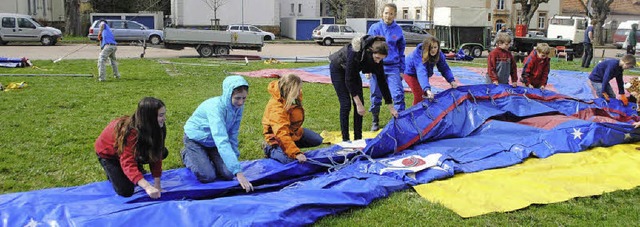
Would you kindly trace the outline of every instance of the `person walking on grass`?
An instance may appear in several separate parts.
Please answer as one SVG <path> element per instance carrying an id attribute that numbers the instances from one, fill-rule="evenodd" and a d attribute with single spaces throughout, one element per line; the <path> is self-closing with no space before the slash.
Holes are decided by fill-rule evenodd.
<path id="1" fill-rule="evenodd" d="M 625 42 L 627 46 L 626 49 L 626 53 L 630 55 L 635 55 L 636 53 L 636 48 L 637 42 L 636 37 L 638 29 L 638 24 L 632 24 L 631 27 L 631 29 L 627 37 Z"/>
<path id="2" fill-rule="evenodd" d="M 525 84 L 525 86 L 532 88 L 538 88 L 544 90 L 547 84 L 549 71 L 550 71 L 550 62 L 549 55 L 551 48 L 548 44 L 544 43 L 538 43 L 536 47 L 531 52 L 529 56 L 525 59 L 524 63 L 524 67 L 521 76 L 521 82 Z"/>
<path id="3" fill-rule="evenodd" d="M 160 198 L 162 190 L 160 179 L 162 172 L 162 161 L 168 156 L 168 151 L 165 146 L 166 129 L 165 122 L 166 107 L 161 100 L 150 97 L 145 97 L 138 103 L 138 107 L 132 116 L 124 116 L 111 121 L 96 140 L 94 145 L 98 159 L 114 189 L 117 194 L 124 197 L 133 196 L 135 184 L 139 186 L 146 192 L 148 196 L 154 199 Z M 153 185 L 143 177 L 142 164 L 149 164 L 153 180 Z"/>
<path id="4" fill-rule="evenodd" d="M 300 77 L 294 74 L 283 75 L 279 80 L 270 82 L 267 89 L 271 96 L 265 108 L 264 114 L 262 119 L 263 133 L 266 143 L 263 149 L 265 156 L 284 164 L 297 160 L 299 162 L 304 162 L 308 159 L 300 149 L 301 148 L 313 147 L 318 146 L 322 143 L 323 139 L 319 134 L 307 128 L 302 127 L 305 117 L 302 94 L 302 87 L 303 83 Z"/>
<path id="5" fill-rule="evenodd" d="M 626 107 L 628 104 L 628 100 L 625 94 L 623 76 L 623 71 L 634 67 L 636 63 L 636 58 L 632 55 L 626 55 L 619 59 L 608 59 L 601 62 L 596 65 L 589 76 L 590 82 L 597 93 L 598 97 L 603 98 L 607 101 L 609 101 L 611 97 L 615 98 L 616 96 L 612 88 L 609 83 L 614 77 L 617 83 L 620 99 Z"/>
<path id="6" fill-rule="evenodd" d="M 405 58 L 406 66 L 403 77 L 411 89 L 414 97 L 412 106 L 420 103 L 424 98 L 433 99 L 435 95 L 431 92 L 431 88 L 429 80 L 434 73 L 434 67 L 436 67 L 452 88 L 457 88 L 457 84 L 450 68 L 446 62 L 445 54 L 440 50 L 440 42 L 436 37 L 431 36 L 426 38 L 423 42 L 417 45 L 416 49 Z"/>
<path id="7" fill-rule="evenodd" d="M 511 43 L 511 37 L 504 33 L 499 33 L 496 43 L 496 48 L 490 52 L 487 62 L 487 68 L 489 82 L 496 85 L 501 84 L 509 84 L 509 79 L 511 79 L 511 85 L 516 88 L 517 84 L 517 74 L 516 63 L 513 56 L 509 50 Z"/>
<path id="8" fill-rule="evenodd" d="M 344 46 L 338 51 L 329 56 L 330 62 L 330 74 L 332 83 L 337 95 L 340 106 L 340 125 L 343 141 L 350 141 L 349 126 L 349 115 L 352 104 L 354 108 L 353 122 L 354 126 L 354 140 L 358 140 L 362 139 L 362 125 L 363 117 L 366 112 L 364 105 L 364 101 L 362 85 L 362 79 L 359 72 L 382 75 L 374 78 L 379 86 L 383 99 L 388 106 L 392 116 L 397 117 L 398 113 L 392 103 L 389 89 L 386 78 L 383 72 L 383 59 L 388 55 L 388 47 L 382 36 L 367 36 L 353 38 L 352 42 Z"/>
<path id="9" fill-rule="evenodd" d="M 114 76 L 116 79 L 120 79 L 120 74 L 118 70 L 118 65 L 116 57 L 117 43 L 113 34 L 106 20 L 102 19 L 100 20 L 99 31 L 97 36 L 100 43 L 101 51 L 98 60 L 98 64 L 99 76 L 98 81 L 102 82 L 106 80 L 106 70 L 105 65 L 107 60 L 110 60 Z"/>
<path id="10" fill-rule="evenodd" d="M 222 95 L 207 99 L 199 105 L 184 125 L 184 147 L 181 151 L 182 162 L 196 177 L 202 183 L 212 182 L 218 179 L 225 180 L 233 180 L 235 176 L 241 187 L 247 192 L 253 191 L 253 186 L 243 173 L 238 159 L 240 155 L 238 138 L 240 125 L 243 115 L 244 105 L 248 95 L 249 84 L 242 76 L 227 76 L 222 83 Z"/>
<path id="11" fill-rule="evenodd" d="M 399 113 L 405 109 L 404 90 L 401 73 L 403 73 L 405 66 L 405 52 L 406 43 L 402 28 L 397 24 L 395 20 L 397 13 L 397 6 L 391 2 L 383 6 L 382 19 L 378 22 L 372 25 L 368 31 L 368 35 L 385 37 L 386 42 L 388 46 L 388 53 L 383 62 L 384 66 L 384 72 L 395 108 Z M 382 103 L 381 86 L 376 82 L 378 81 L 375 77 L 383 75 L 371 74 L 374 78 L 369 80 L 370 88 L 370 97 L 371 105 L 369 110 L 372 114 L 372 122 L 371 131 L 376 131 L 380 129 L 379 118 L 380 107 Z"/>

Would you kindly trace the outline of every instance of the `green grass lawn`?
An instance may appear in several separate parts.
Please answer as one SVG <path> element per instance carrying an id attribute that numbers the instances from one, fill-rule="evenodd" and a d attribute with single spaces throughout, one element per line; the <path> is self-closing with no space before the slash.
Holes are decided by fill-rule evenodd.
<path id="1" fill-rule="evenodd" d="M 65 60 L 55 64 L 50 61 L 33 61 L 38 68 L 10 69 L 0 68 L 0 74 L 54 74 L 58 73 L 77 74 L 94 74 L 94 77 L 64 77 L 42 76 L 32 77 L 0 76 L 0 82 L 5 85 L 11 82 L 27 81 L 29 88 L 16 91 L 0 92 L 0 194 L 56 187 L 74 186 L 105 180 L 104 173 L 97 160 L 93 146 L 95 139 L 110 120 L 125 114 L 132 114 L 138 101 L 145 96 L 153 96 L 162 99 L 167 107 L 167 143 L 170 153 L 164 164 L 165 169 L 183 168 L 179 153 L 182 146 L 183 125 L 196 107 L 207 98 L 220 95 L 225 72 L 250 71 L 265 68 L 292 68 L 321 65 L 327 63 L 309 63 L 266 65 L 261 62 L 252 62 L 247 66 L 228 64 L 212 59 L 164 59 L 176 62 L 207 64 L 219 64 L 220 66 L 169 65 L 159 63 L 153 59 L 124 59 L 119 61 L 122 79 L 116 80 L 110 77 L 103 84 L 96 81 L 97 68 L 95 60 Z M 522 210 L 506 213 L 499 213 L 464 219 L 441 205 L 428 202 L 420 197 L 414 190 L 409 189 L 377 201 L 366 207 L 352 209 L 341 214 L 327 217 L 318 221 L 317 225 L 360 226 L 366 225 L 385 226 L 457 226 L 462 225 L 485 226 L 594 226 L 635 226 L 640 224 L 640 206 L 635 206 L 640 198 L 640 189 L 615 192 L 593 197 L 572 199 L 566 202 L 546 205 L 535 205 Z M 240 132 L 241 161 L 262 158 L 260 143 L 262 139 L 260 122 L 268 96 L 266 85 L 274 79 L 248 78 L 250 88 Z M 323 130 L 339 131 L 338 114 L 338 102 L 332 86 L 327 84 L 306 83 L 303 88 L 306 119 L 304 126 L 319 132 Z M 579 61 L 569 62 L 558 61 L 552 64 L 555 69 L 580 70 Z M 452 63 L 452 65 L 486 67 L 481 58 L 472 64 Z M 369 125 L 371 115 L 367 114 L 364 121 L 365 130 Z M 388 111 L 383 111 L 381 119 L 390 118 Z M 412 95 L 407 93 L 407 103 L 411 103 Z"/>

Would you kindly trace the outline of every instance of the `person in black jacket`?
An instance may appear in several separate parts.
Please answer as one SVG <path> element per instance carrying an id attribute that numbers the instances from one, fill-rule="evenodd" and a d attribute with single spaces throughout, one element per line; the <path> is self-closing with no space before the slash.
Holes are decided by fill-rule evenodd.
<path id="1" fill-rule="evenodd" d="M 366 35 L 361 37 L 355 37 L 350 44 L 346 45 L 337 52 L 329 56 L 330 62 L 330 69 L 331 79 L 340 103 L 340 124 L 343 141 L 349 141 L 349 115 L 351 108 L 351 102 L 355 107 L 356 111 L 353 118 L 354 122 L 354 140 L 362 139 L 362 123 L 363 117 L 366 112 L 364 105 L 362 83 L 360 72 L 367 73 L 372 73 L 376 75 L 384 75 L 383 64 L 382 60 L 388 55 L 388 47 L 385 41 L 384 37 Z M 398 113 L 393 105 L 391 96 L 387 81 L 385 76 L 377 76 L 376 79 L 379 85 L 385 104 L 387 104 L 392 116 L 397 117 Z"/>

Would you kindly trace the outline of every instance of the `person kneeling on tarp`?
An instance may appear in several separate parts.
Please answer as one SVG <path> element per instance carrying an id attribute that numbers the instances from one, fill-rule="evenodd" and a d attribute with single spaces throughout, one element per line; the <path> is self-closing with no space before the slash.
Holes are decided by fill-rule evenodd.
<path id="1" fill-rule="evenodd" d="M 300 150 L 300 148 L 313 147 L 320 145 L 324 139 L 318 133 L 306 128 L 301 128 L 304 121 L 304 110 L 302 102 L 302 82 L 301 78 L 293 74 L 282 76 L 279 80 L 270 82 L 268 86 L 268 90 L 271 96 L 265 108 L 265 111 L 262 119 L 263 133 L 267 144 L 265 146 L 263 150 L 266 157 L 274 159 L 282 163 L 288 163 L 297 160 L 302 163 L 307 160 L 306 156 Z"/>
<path id="2" fill-rule="evenodd" d="M 137 111 L 131 116 L 124 116 L 110 122 L 102 132 L 95 142 L 95 148 L 99 161 L 103 168 L 116 193 L 127 198 L 133 195 L 135 185 L 142 187 L 149 196 L 155 199 L 160 198 L 162 189 L 160 179 L 162 172 L 162 160 L 167 157 L 168 151 L 165 146 L 166 128 L 164 124 L 166 119 L 165 115 L 166 111 L 165 105 L 161 100 L 150 97 L 145 97 L 138 104 Z M 149 164 L 154 181 L 153 185 L 143 178 L 142 164 Z"/>
<path id="3" fill-rule="evenodd" d="M 201 103 L 187 121 L 184 127 L 185 134 L 184 139 L 184 148 L 181 152 L 183 162 L 187 168 L 193 172 L 199 181 L 203 183 L 212 182 L 218 178 L 225 180 L 232 180 L 235 175 L 241 187 L 248 192 L 253 191 L 253 186 L 243 174 L 238 158 L 240 154 L 238 148 L 238 141 L 239 129 L 246 99 L 248 95 L 248 83 L 242 76 L 230 76 L 225 78 L 222 85 L 223 91 L 222 95 L 208 99 Z"/>

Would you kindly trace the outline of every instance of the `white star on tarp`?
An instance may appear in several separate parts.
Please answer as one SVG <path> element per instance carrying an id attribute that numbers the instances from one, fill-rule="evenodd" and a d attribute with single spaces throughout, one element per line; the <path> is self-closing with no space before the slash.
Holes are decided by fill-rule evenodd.
<path id="1" fill-rule="evenodd" d="M 574 137 L 574 139 L 578 138 L 579 139 L 583 139 L 580 137 L 584 134 L 580 131 L 580 129 L 573 128 L 573 133 L 571 133 Z"/>

